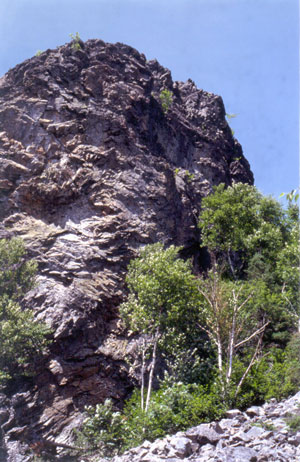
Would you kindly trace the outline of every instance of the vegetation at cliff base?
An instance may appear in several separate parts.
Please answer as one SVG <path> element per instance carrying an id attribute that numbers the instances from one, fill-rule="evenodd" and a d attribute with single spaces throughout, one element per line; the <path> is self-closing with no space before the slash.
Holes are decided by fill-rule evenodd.
<path id="1" fill-rule="evenodd" d="M 127 299 L 120 307 L 120 313 L 129 334 L 129 341 L 135 340 L 138 346 L 129 362 L 139 385 L 120 412 L 111 400 L 88 409 L 81 436 L 88 446 L 96 448 L 104 455 L 116 454 L 131 446 L 139 445 L 144 439 L 151 440 L 201 423 L 221 418 L 226 409 L 234 407 L 244 408 L 253 404 L 259 404 L 273 397 L 280 399 L 298 390 L 300 385 L 299 234 L 299 209 L 291 199 L 285 209 L 273 198 L 263 196 L 255 187 L 237 182 L 228 188 L 220 184 L 213 193 L 202 200 L 199 222 L 202 239 L 201 245 L 206 248 L 210 259 L 210 268 L 200 274 L 194 274 L 191 262 L 179 258 L 183 249 L 173 246 L 166 248 L 161 243 L 145 246 L 137 258 L 130 262 L 126 279 L 129 292 Z"/>
<path id="2" fill-rule="evenodd" d="M 16 380 L 18 377 L 34 373 L 34 367 L 36 362 L 48 344 L 49 328 L 44 324 L 35 320 L 33 311 L 23 306 L 22 300 L 27 291 L 33 288 L 37 267 L 35 262 L 26 258 L 26 253 L 22 240 L 14 238 L 12 239 L 0 239 L 0 385 L 5 386 L 10 380 Z"/>

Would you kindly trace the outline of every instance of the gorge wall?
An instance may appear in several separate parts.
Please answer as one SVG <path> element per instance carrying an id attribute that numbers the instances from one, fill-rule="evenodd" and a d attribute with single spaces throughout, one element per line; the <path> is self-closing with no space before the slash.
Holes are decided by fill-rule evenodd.
<path id="1" fill-rule="evenodd" d="M 197 88 L 193 81 L 173 82 L 170 71 L 155 61 L 147 61 L 144 55 L 123 44 L 107 44 L 100 40 L 89 40 L 76 49 L 72 43 L 47 51 L 20 64 L 0 79 L 0 237 L 20 236 L 24 241 L 30 257 L 37 261 L 39 269 L 36 287 L 27 295 L 23 305 L 34 308 L 37 319 L 45 320 L 53 329 L 53 340 L 48 357 L 32 382 L 21 384 L 17 394 L 10 399 L 2 396 L 0 421 L 8 442 L 3 454 L 13 462 L 13 454 L 22 454 L 23 446 L 41 435 L 59 442 L 67 442 L 72 428 L 78 425 L 85 405 L 99 403 L 109 396 L 118 401 L 124 398 L 132 386 L 124 356 L 129 346 L 118 321 L 118 308 L 124 293 L 124 278 L 129 260 L 136 255 L 141 246 L 159 241 L 184 246 L 184 255 L 192 257 L 196 268 L 204 257 L 199 251 L 199 232 L 197 224 L 202 198 L 221 182 L 230 184 L 234 181 L 253 183 L 253 175 L 239 145 L 226 121 L 224 105 L 220 97 Z M 168 112 L 163 111 L 159 94 L 165 89 L 173 93 L 173 102 Z"/>

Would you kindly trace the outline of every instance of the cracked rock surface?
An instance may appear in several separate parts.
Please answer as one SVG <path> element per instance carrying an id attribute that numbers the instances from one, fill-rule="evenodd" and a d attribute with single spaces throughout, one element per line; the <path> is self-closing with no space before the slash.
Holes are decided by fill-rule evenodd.
<path id="1" fill-rule="evenodd" d="M 25 427 L 29 435 L 42 435 L 60 442 L 68 441 L 85 405 L 101 402 L 108 396 L 121 403 L 132 385 L 124 359 L 128 344 L 118 322 L 118 307 L 124 295 L 124 277 L 129 260 L 136 255 L 141 246 L 159 241 L 184 246 L 186 256 L 193 257 L 195 266 L 203 264 L 203 256 L 199 251 L 199 231 L 197 224 L 202 198 L 221 182 L 231 184 L 234 180 L 253 184 L 253 175 L 239 145 L 226 122 L 224 105 L 220 97 L 197 88 L 193 81 L 173 82 L 170 71 L 154 60 L 149 61 L 134 49 L 121 43 L 107 44 L 100 40 L 89 40 L 77 51 L 69 44 L 47 51 L 16 66 L 0 79 L 0 237 L 19 236 L 24 240 L 30 256 L 38 262 L 37 286 L 26 296 L 24 305 L 34 309 L 37 317 L 53 328 L 53 342 L 49 356 L 30 385 L 20 384 L 16 400 L 5 406 L 2 419 L 7 439 L 14 441 L 14 452 L 21 451 L 22 441 L 30 441 L 30 436 L 21 436 Z M 173 101 L 167 113 L 162 110 L 160 94 L 165 88 L 173 93 Z"/>

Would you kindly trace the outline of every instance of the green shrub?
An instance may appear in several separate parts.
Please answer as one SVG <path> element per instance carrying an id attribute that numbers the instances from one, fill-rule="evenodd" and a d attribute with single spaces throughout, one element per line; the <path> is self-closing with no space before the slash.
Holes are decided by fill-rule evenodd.
<path id="1" fill-rule="evenodd" d="M 240 408 L 245 408 L 254 404 L 260 404 L 272 398 L 279 400 L 287 397 L 298 390 L 299 387 L 292 383 L 290 376 L 291 361 L 288 357 L 286 352 L 278 348 L 274 348 L 269 350 L 267 354 L 259 361 L 255 364 L 243 385 L 241 391 L 233 405 Z M 242 361 L 240 366 L 238 362 L 234 365 L 236 369 L 235 373 L 239 373 L 239 366 L 242 370 Z"/>
<path id="2" fill-rule="evenodd" d="M 26 260 L 25 249 L 23 243 L 20 239 L 14 239 L 8 240 L 2 239 L 0 243 L 0 340 L 0 384 L 5 385 L 9 379 L 15 379 L 20 376 L 34 373 L 35 365 L 48 343 L 47 338 L 50 332 L 49 328 L 44 324 L 35 320 L 33 311 L 29 309 L 23 309 L 20 304 L 24 295 L 29 289 L 33 287 L 36 270 L 36 264 L 31 260 Z"/>
<path id="3" fill-rule="evenodd" d="M 173 96 L 172 92 L 166 89 L 164 89 L 160 94 L 160 98 L 163 111 L 166 114 L 169 110 L 172 104 L 173 100 Z"/>
<path id="4" fill-rule="evenodd" d="M 291 384 L 294 388 L 296 392 L 300 387 L 300 333 L 295 333 L 291 338 L 287 346 L 286 351 L 286 359 L 288 363 L 286 379 L 290 381 Z"/>
<path id="5" fill-rule="evenodd" d="M 124 418 L 122 417 L 120 412 L 114 410 L 112 400 L 108 399 L 102 404 L 98 404 L 95 408 L 89 405 L 86 409 L 87 416 L 83 423 L 82 431 L 77 433 L 78 443 L 87 449 L 96 449 L 103 456 L 112 456 L 119 453 L 124 444 L 123 423 Z"/>
<path id="6" fill-rule="evenodd" d="M 72 40 L 72 46 L 71 44 L 72 49 L 76 51 L 81 49 L 81 39 L 78 32 L 77 31 L 75 35 L 71 33 L 72 34 L 69 34 Z"/>
<path id="7" fill-rule="evenodd" d="M 97 450 L 103 455 L 113 455 L 140 444 L 145 440 L 153 441 L 168 434 L 172 434 L 180 430 L 184 430 L 194 425 L 218 419 L 223 415 L 225 409 L 217 393 L 209 392 L 203 387 L 198 385 L 186 385 L 182 383 L 176 383 L 170 387 L 163 384 L 159 391 L 154 392 L 148 411 L 142 410 L 140 404 L 140 390 L 135 390 L 132 396 L 126 403 L 122 414 L 113 410 L 112 402 L 108 400 L 94 408 L 87 408 L 88 415 L 84 422 L 80 440 L 85 442 L 85 446 Z"/>
<path id="8" fill-rule="evenodd" d="M 19 304 L 11 300 L 5 295 L 0 298 L 0 335 L 1 339 L 0 346 L 0 384 L 6 383 L 8 379 L 15 379 L 21 375 L 28 375 L 34 373 L 35 366 L 36 362 L 48 343 L 47 336 L 50 332 L 49 328 L 42 323 L 35 321 L 33 311 L 28 309 L 23 310 Z"/>
<path id="9" fill-rule="evenodd" d="M 300 415 L 298 414 L 287 414 L 289 415 L 285 419 L 290 429 L 294 431 L 299 431 L 300 429 Z"/>
<path id="10" fill-rule="evenodd" d="M 185 172 L 185 177 L 188 183 L 191 183 L 193 180 L 195 176 L 195 175 L 187 170 Z"/>

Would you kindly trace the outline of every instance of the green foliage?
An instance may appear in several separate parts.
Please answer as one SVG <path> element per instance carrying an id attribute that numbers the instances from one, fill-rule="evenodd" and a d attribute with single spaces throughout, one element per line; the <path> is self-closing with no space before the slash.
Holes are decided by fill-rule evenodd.
<path id="1" fill-rule="evenodd" d="M 237 115 L 238 114 L 232 114 L 226 113 L 226 117 L 229 119 L 235 118 Z"/>
<path id="2" fill-rule="evenodd" d="M 242 387 L 241 392 L 237 398 L 235 405 L 241 408 L 246 408 L 253 404 L 260 404 L 272 398 L 276 398 L 278 400 L 286 398 L 291 394 L 297 391 L 297 389 L 291 382 L 288 375 L 290 364 L 284 351 L 278 348 L 273 348 L 264 353 L 254 365 L 244 383 Z M 235 365 L 237 374 L 239 369 L 244 367 L 244 360 L 242 357 Z M 248 356 L 251 355 L 249 351 Z"/>
<path id="3" fill-rule="evenodd" d="M 185 170 L 184 175 L 185 180 L 189 183 L 191 183 L 193 180 L 195 176 L 195 175 L 188 170 Z M 174 171 L 174 176 L 176 177 L 180 172 L 180 168 L 175 168 Z"/>
<path id="4" fill-rule="evenodd" d="M 280 206 L 274 199 L 262 196 L 255 187 L 241 183 L 236 183 L 226 189 L 224 184 L 219 185 L 214 189 L 214 193 L 206 197 L 202 201 L 202 210 L 199 223 L 202 233 L 202 242 L 209 250 L 217 255 L 223 254 L 228 257 L 234 252 L 239 252 L 244 262 L 249 261 L 257 252 L 264 258 L 275 260 L 278 249 L 283 245 L 282 240 L 281 225 L 283 217 L 283 212 Z"/>
<path id="5" fill-rule="evenodd" d="M 19 304 L 11 300 L 5 295 L 0 298 L 0 334 L 1 338 L 0 351 L 0 384 L 11 378 L 17 378 L 18 375 L 33 373 L 35 364 L 39 353 L 41 354 L 47 344 L 46 336 L 49 334 L 49 329 L 43 324 L 35 321 L 32 310 L 22 310 Z"/>
<path id="6" fill-rule="evenodd" d="M 227 113 L 225 114 L 228 120 L 229 120 L 236 117 L 238 115 L 236 114 L 231 114 Z M 235 133 L 235 131 L 231 128 L 230 128 L 232 135 L 233 137 Z"/>
<path id="7" fill-rule="evenodd" d="M 38 50 L 37 51 L 35 54 L 35 56 L 39 57 L 43 52 L 44 51 Z"/>
<path id="8" fill-rule="evenodd" d="M 71 37 L 72 41 L 72 46 L 71 44 L 72 49 L 76 51 L 81 49 L 81 39 L 78 32 L 77 31 L 75 35 L 71 33 L 71 34 L 68 35 Z"/>
<path id="9" fill-rule="evenodd" d="M 295 432 L 300 430 L 300 415 L 298 414 L 289 414 L 285 419 L 288 425 L 291 430 L 295 431 Z"/>
<path id="10" fill-rule="evenodd" d="M 295 327 L 299 330 L 300 326 L 300 314 L 299 310 L 300 302 L 300 251 L 299 243 L 300 241 L 299 224 L 298 213 L 295 217 L 295 211 L 291 206 L 288 211 L 289 214 L 288 219 L 289 231 L 283 247 L 279 251 L 277 255 L 275 274 L 276 274 L 281 287 L 281 295 L 287 311 Z"/>
<path id="11" fill-rule="evenodd" d="M 233 402 L 240 392 L 243 382 L 260 353 L 262 336 L 267 325 L 265 315 L 264 298 L 266 297 L 264 284 L 252 284 L 245 281 L 233 281 L 226 279 L 222 279 L 222 274 L 216 266 L 206 276 L 199 278 L 199 291 L 202 297 L 202 302 L 198 323 L 199 327 L 205 331 L 210 339 L 216 355 L 219 380 L 221 385 L 223 399 L 228 403 Z M 250 357 L 246 356 L 245 351 L 251 351 Z M 237 361 L 240 365 L 237 371 Z"/>
<path id="12" fill-rule="evenodd" d="M 290 204 L 294 202 L 297 203 L 299 199 L 299 192 L 297 192 L 297 189 L 294 189 L 288 193 L 281 193 L 279 197 L 283 197 L 286 196 L 286 198 Z M 299 188 L 298 189 L 299 191 Z"/>
<path id="13" fill-rule="evenodd" d="M 173 96 L 172 92 L 166 89 L 162 90 L 159 97 L 160 97 L 162 107 L 163 111 L 165 114 L 168 113 L 173 101 Z"/>
<path id="14" fill-rule="evenodd" d="M 139 258 L 131 261 L 129 265 L 126 280 L 130 293 L 126 302 L 121 305 L 120 313 L 127 326 L 134 332 L 153 334 L 158 330 L 166 347 L 170 344 L 176 342 L 179 334 L 186 334 L 190 332 L 192 320 L 196 317 L 198 302 L 198 294 L 196 281 L 192 273 L 190 262 L 178 258 L 178 253 L 180 249 L 173 246 L 165 249 L 161 243 L 147 245 L 141 250 Z"/>
<path id="15" fill-rule="evenodd" d="M 199 331 L 197 324 L 196 327 L 195 333 L 199 332 L 197 338 L 195 334 L 191 336 L 190 343 L 185 342 L 184 346 L 179 341 L 179 347 L 174 349 L 172 353 L 164 354 L 162 356 L 166 368 L 164 376 L 164 382 L 169 384 L 170 388 L 173 383 L 181 382 L 188 384 L 197 383 L 203 385 L 207 385 L 213 379 L 215 358 L 214 357 L 213 349 L 210 343 Z"/>
<path id="16" fill-rule="evenodd" d="M 185 172 L 185 177 L 188 183 L 192 182 L 192 179 L 193 181 L 195 175 L 187 170 Z"/>
<path id="17" fill-rule="evenodd" d="M 0 239 L 0 297 L 6 296 L 11 299 L 18 300 L 29 290 L 34 286 L 34 277 L 36 273 L 37 267 L 36 263 L 32 260 L 27 261 L 25 257 L 26 253 L 22 240 L 14 238 L 10 240 Z"/>
<path id="18" fill-rule="evenodd" d="M 238 183 L 226 189 L 224 185 L 216 186 L 214 193 L 203 199 L 199 225 L 201 229 L 203 246 L 207 247 L 213 259 L 225 268 L 225 275 L 234 279 L 246 279 L 254 281 L 263 281 L 270 290 L 268 304 L 274 307 L 271 319 L 277 323 L 272 326 L 274 334 L 283 341 L 287 341 L 292 323 L 295 327 L 299 321 L 299 277 L 299 219 L 297 206 L 289 204 L 288 210 L 284 210 L 280 204 L 272 198 L 262 196 L 255 187 L 246 184 Z"/>
<path id="19" fill-rule="evenodd" d="M 263 420 L 252 423 L 250 425 L 256 427 L 262 428 L 268 431 L 274 431 L 277 429 L 271 421 L 261 421 Z"/>
<path id="20" fill-rule="evenodd" d="M 12 239 L 10 240 L 0 240 L 0 336 L 1 340 L 0 345 L 0 383 L 4 384 L 10 379 L 15 379 L 21 375 L 33 373 L 35 364 L 41 354 L 47 345 L 47 337 L 50 332 L 48 328 L 42 323 L 35 321 L 33 311 L 29 309 L 22 309 L 20 303 L 21 299 L 28 290 L 33 287 L 36 270 L 36 264 L 32 261 L 25 260 L 25 251 L 23 243 L 20 239 Z"/>
<path id="21" fill-rule="evenodd" d="M 124 417 L 122 417 L 120 412 L 114 410 L 112 400 L 108 399 L 102 404 L 98 404 L 95 408 L 91 406 L 86 407 L 86 415 L 81 432 L 77 432 L 77 439 L 78 443 L 87 449 L 97 449 L 97 450 L 101 456 L 109 456 L 111 457 L 119 453 L 124 444 L 124 436 L 123 429 Z"/>
<path id="22" fill-rule="evenodd" d="M 142 391 L 141 408 L 144 409 L 144 400 L 143 393 L 145 370 L 149 371 L 147 398 L 145 406 L 146 411 L 149 406 L 153 380 L 156 369 L 157 351 L 172 355 L 183 348 L 194 329 L 193 319 L 196 319 L 199 300 L 196 281 L 191 271 L 191 264 L 178 258 L 179 248 L 171 246 L 167 249 L 163 248 L 162 244 L 158 243 L 143 248 L 138 259 L 130 261 L 126 281 L 130 291 L 127 301 L 120 306 L 120 314 L 126 325 L 132 332 L 143 334 L 145 339 L 140 360 Z M 152 358 L 151 365 L 147 364 L 146 351 L 149 352 L 149 344 L 152 351 Z"/>
<path id="23" fill-rule="evenodd" d="M 252 294 L 251 298 L 240 312 L 237 324 L 242 335 L 243 326 L 250 331 L 268 320 L 264 335 L 265 345 L 261 344 L 260 350 L 257 354 L 248 377 L 244 381 L 236 401 L 237 405 L 243 406 L 257 400 L 262 401 L 272 396 L 286 396 L 295 390 L 292 381 L 288 379 L 289 362 L 286 357 L 280 357 L 269 349 L 272 343 L 281 347 L 287 344 L 292 328 L 299 327 L 299 219 L 297 211 L 290 205 L 286 211 L 272 198 L 263 196 L 253 186 L 238 183 L 226 189 L 223 184 L 216 187 L 213 194 L 203 199 L 200 220 L 203 244 L 207 246 L 213 258 L 226 268 L 225 277 L 221 282 L 223 289 L 228 283 L 228 276 L 234 279 L 235 283 L 243 286 L 242 290 Z M 250 344 L 238 351 L 232 370 L 232 384 L 236 383 L 249 362 L 254 345 Z M 223 306 L 230 304 L 230 292 L 223 297 Z M 220 319 L 224 325 L 231 326 L 228 320 L 232 319 L 229 311 L 229 318 Z M 267 350 L 267 359 L 261 359 Z M 271 383 L 267 377 L 272 377 Z"/>
<path id="24" fill-rule="evenodd" d="M 140 406 L 140 394 L 137 389 L 126 403 L 122 414 L 113 410 L 112 401 L 106 400 L 104 404 L 100 404 L 93 408 L 87 408 L 88 417 L 84 421 L 80 441 L 92 448 L 97 448 L 102 456 L 112 456 L 129 448 L 139 445 L 145 440 L 153 441 L 164 436 L 200 423 L 218 419 L 223 416 L 225 409 L 224 405 L 220 402 L 218 394 L 198 385 L 186 385 L 182 383 L 176 383 L 171 386 L 164 382 L 160 389 L 154 393 L 148 412 L 143 411 Z"/>
<path id="25" fill-rule="evenodd" d="M 287 369 L 285 377 L 285 382 L 290 383 L 292 387 L 292 391 L 296 391 L 300 389 L 300 333 L 294 333 L 289 342 L 286 349 L 286 355 Z"/>
<path id="26" fill-rule="evenodd" d="M 139 407 L 140 396 L 137 390 L 126 404 L 124 410 L 126 434 L 130 435 L 130 440 L 126 442 L 126 447 L 139 444 L 146 439 L 152 441 L 165 435 L 174 433 L 180 430 L 184 430 L 194 425 L 218 419 L 224 414 L 225 408 L 222 402 L 220 402 L 218 394 L 199 385 L 191 384 L 173 383 L 170 387 L 166 381 L 158 391 L 154 392 L 148 413 L 143 412 Z"/>

